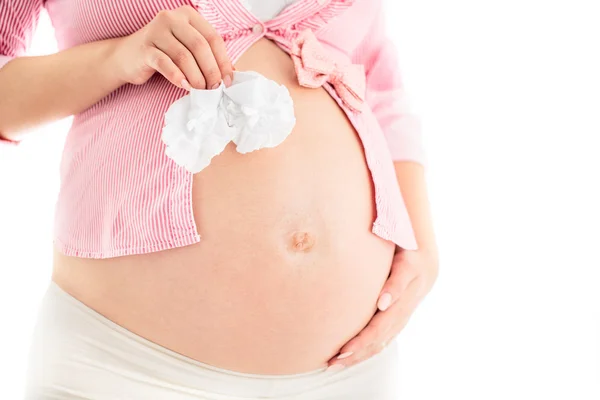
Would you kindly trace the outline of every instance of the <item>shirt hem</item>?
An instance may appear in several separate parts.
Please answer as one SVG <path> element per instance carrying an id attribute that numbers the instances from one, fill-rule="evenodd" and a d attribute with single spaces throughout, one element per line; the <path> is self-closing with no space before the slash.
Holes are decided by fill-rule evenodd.
<path id="1" fill-rule="evenodd" d="M 406 250 L 417 250 L 418 246 L 414 237 L 410 238 L 402 238 L 400 233 L 396 232 L 392 232 L 385 226 L 377 222 L 374 222 L 372 228 L 372 232 L 383 239 L 388 240 L 392 242 L 398 246 Z"/>
<path id="2" fill-rule="evenodd" d="M 65 244 L 57 238 L 54 239 L 54 245 L 60 252 L 67 256 L 71 256 L 83 258 L 91 258 L 98 259 L 111 258 L 123 256 L 145 254 L 186 246 L 199 243 L 201 239 L 197 233 L 193 233 L 170 241 L 161 242 L 146 246 L 138 247 L 132 247 L 114 250 L 106 252 L 97 252 L 83 251 L 79 250 L 74 247 Z"/>

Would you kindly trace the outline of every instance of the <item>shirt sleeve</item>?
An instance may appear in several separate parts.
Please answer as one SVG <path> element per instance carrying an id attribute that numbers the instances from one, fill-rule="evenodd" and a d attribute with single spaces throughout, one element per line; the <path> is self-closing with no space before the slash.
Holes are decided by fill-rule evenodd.
<path id="1" fill-rule="evenodd" d="M 397 55 L 397 50 L 391 39 L 387 36 L 382 2 L 374 2 L 373 6 L 378 6 L 377 15 L 372 22 L 367 34 L 352 56 L 354 63 L 363 64 L 365 68 L 367 81 L 366 100 L 376 117 L 384 133 L 393 161 L 413 161 L 422 165 L 426 165 L 426 156 L 422 140 L 421 119 L 411 111 L 408 97 L 404 86 Z"/>
<path id="2" fill-rule="evenodd" d="M 11 59 L 25 55 L 31 43 L 32 38 L 38 23 L 40 15 L 44 7 L 45 0 L 0 0 L 0 68 L 4 67 Z M 2 138 L 0 133 L 0 146 L 6 145 L 11 146 L 18 145 L 21 141 L 15 141 Z"/>

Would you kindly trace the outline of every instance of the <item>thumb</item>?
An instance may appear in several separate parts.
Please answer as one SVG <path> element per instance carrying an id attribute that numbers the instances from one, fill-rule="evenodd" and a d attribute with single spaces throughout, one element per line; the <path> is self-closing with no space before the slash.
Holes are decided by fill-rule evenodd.
<path id="1" fill-rule="evenodd" d="M 411 268 L 403 267 L 401 263 L 392 267 L 391 273 L 382 290 L 377 303 L 377 306 L 380 311 L 384 311 L 390 307 L 402 294 L 413 280 L 417 278 L 417 276 Z"/>

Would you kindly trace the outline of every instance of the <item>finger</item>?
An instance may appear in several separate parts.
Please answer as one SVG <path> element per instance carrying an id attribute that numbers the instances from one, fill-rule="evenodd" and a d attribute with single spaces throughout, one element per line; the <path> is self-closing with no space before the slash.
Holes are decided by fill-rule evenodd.
<path id="1" fill-rule="evenodd" d="M 399 333 L 405 326 L 411 316 L 422 298 L 420 279 L 415 279 L 411 281 L 403 292 L 390 308 L 383 312 L 380 312 L 374 316 L 373 320 L 381 319 L 385 319 L 389 318 L 391 321 L 391 326 L 390 330 L 395 334 Z"/>
<path id="2" fill-rule="evenodd" d="M 384 338 L 389 337 L 389 332 L 394 322 L 390 315 L 381 312 L 377 312 L 368 324 L 363 330 L 340 349 L 339 355 L 330 360 L 331 364 L 337 361 L 345 360 L 341 363 L 345 365 L 351 363 L 355 360 L 360 357 L 361 352 L 368 348 L 372 343 L 383 342 Z"/>
<path id="3" fill-rule="evenodd" d="M 216 62 L 211 48 L 206 39 L 195 29 L 191 25 L 185 24 L 173 25 L 173 34 L 188 50 L 194 58 L 196 64 L 200 69 L 205 81 L 205 87 L 209 89 L 214 89 L 218 88 L 221 82 L 221 73 Z"/>
<path id="4" fill-rule="evenodd" d="M 206 83 L 199 67 L 193 55 L 176 37 L 171 34 L 165 34 L 153 40 L 153 44 L 159 49 L 169 56 L 173 61 L 185 75 L 191 86 L 197 89 L 206 89 Z"/>
<path id="5" fill-rule="evenodd" d="M 233 66 L 227 52 L 224 40 L 218 33 L 195 9 L 193 12 L 189 13 L 190 23 L 204 38 L 210 47 L 213 55 L 216 66 L 219 71 L 219 80 L 223 79 L 223 80 L 228 87 L 233 79 Z"/>
<path id="6" fill-rule="evenodd" d="M 407 264 L 402 263 L 402 261 L 396 261 L 392 268 L 390 276 L 384 285 L 377 303 L 377 306 L 380 311 L 385 311 L 397 301 L 403 294 L 409 285 L 419 277 L 418 273 Z"/>
<path id="7" fill-rule="evenodd" d="M 184 74 L 174 63 L 169 56 L 157 48 L 150 46 L 146 54 L 146 59 L 145 61 L 146 65 L 162 75 L 174 85 L 187 90 L 190 90 L 190 86 Z"/>
<path id="8" fill-rule="evenodd" d="M 340 360 L 336 360 L 329 365 L 340 365 L 344 367 L 349 367 L 355 365 L 364 361 L 368 359 L 381 352 L 385 347 L 388 341 L 383 341 L 379 342 L 375 342 L 368 345 L 350 356 Z"/>
<path id="9" fill-rule="evenodd" d="M 369 323 L 359 334 L 340 349 L 339 353 L 340 355 L 330 360 L 330 365 L 338 363 L 347 366 L 355 364 L 361 358 L 364 351 L 372 346 L 378 347 L 386 343 L 404 329 L 415 309 L 418 303 L 420 298 L 418 294 L 419 284 L 410 284 L 400 299 L 392 306 L 384 312 L 378 311 L 374 316 Z"/>

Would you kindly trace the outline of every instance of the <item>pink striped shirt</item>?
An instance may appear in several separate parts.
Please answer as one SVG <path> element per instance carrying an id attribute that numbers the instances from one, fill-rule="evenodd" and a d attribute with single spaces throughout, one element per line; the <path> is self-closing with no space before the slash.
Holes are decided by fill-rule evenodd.
<path id="1" fill-rule="evenodd" d="M 346 113 L 362 141 L 368 166 L 373 180 L 377 215 L 372 227 L 373 233 L 409 250 L 417 247 L 406 208 L 396 180 L 393 161 L 408 160 L 424 164 L 424 152 L 421 144 L 419 119 L 409 111 L 393 45 L 385 34 L 382 0 L 299 0 L 287 7 L 272 20 L 262 22 L 250 13 L 239 0 L 0 0 L 0 66 L 11 58 L 24 55 L 44 6 L 51 17 L 60 50 L 84 43 L 128 35 L 148 24 L 160 10 L 177 8 L 185 4 L 193 5 L 224 37 L 229 55 L 234 63 L 255 42 L 265 36 L 289 52 L 291 40 L 303 29 L 311 29 L 328 52 L 338 62 L 365 65 L 367 84 L 366 105 L 361 113 L 353 113 L 341 101 L 334 88 L 327 83 L 323 86 Z M 75 117 L 66 140 L 60 167 L 61 185 L 55 211 L 54 244 L 66 255 L 91 258 L 104 258 L 153 252 L 200 242 L 192 211 L 192 174 L 167 157 L 160 136 L 167 107 L 186 93 L 157 74 L 144 85 L 124 85 Z"/>

